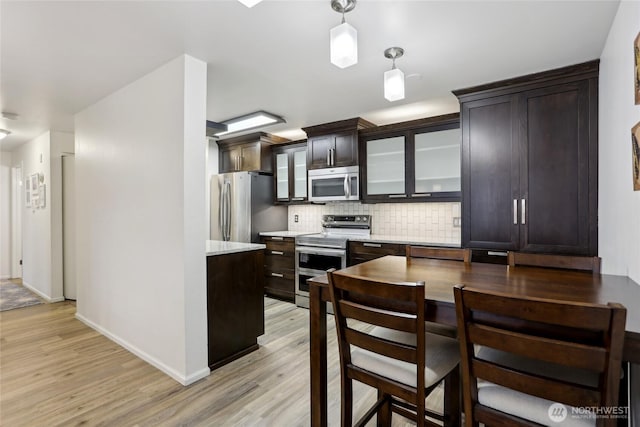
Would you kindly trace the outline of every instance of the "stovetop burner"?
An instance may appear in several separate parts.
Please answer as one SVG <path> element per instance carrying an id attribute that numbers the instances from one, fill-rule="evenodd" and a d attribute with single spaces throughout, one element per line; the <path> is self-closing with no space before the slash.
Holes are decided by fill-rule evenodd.
<path id="1" fill-rule="evenodd" d="M 346 249 L 348 238 L 353 236 L 364 237 L 370 236 L 371 220 L 371 215 L 324 215 L 322 219 L 322 224 L 323 232 L 317 234 L 297 236 L 296 240 L 296 244 L 302 246 L 312 246 L 332 248 Z"/>

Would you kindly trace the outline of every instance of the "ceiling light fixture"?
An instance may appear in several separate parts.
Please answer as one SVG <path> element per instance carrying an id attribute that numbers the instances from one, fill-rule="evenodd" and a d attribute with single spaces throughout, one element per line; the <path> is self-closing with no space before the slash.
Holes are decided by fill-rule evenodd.
<path id="1" fill-rule="evenodd" d="M 353 10 L 356 5 L 356 0 L 332 0 L 331 5 L 332 9 L 342 14 L 342 20 L 341 24 L 331 29 L 330 34 L 330 54 L 331 62 L 340 68 L 344 68 L 357 64 L 358 58 L 357 33 L 356 29 L 345 21 L 344 14 Z"/>
<path id="2" fill-rule="evenodd" d="M 227 126 L 227 130 L 215 133 L 216 137 L 251 129 L 278 123 L 286 123 L 286 121 L 281 117 L 265 111 L 258 111 L 249 114 L 223 121 L 220 123 Z"/>
<path id="3" fill-rule="evenodd" d="M 384 50 L 384 56 L 387 58 L 392 59 L 393 62 L 392 69 L 384 73 L 384 97 L 391 102 L 403 99 L 405 98 L 405 89 L 404 74 L 401 70 L 396 68 L 395 64 L 395 60 L 403 56 L 404 50 L 399 47 L 392 47 Z"/>
<path id="4" fill-rule="evenodd" d="M 238 0 L 247 7 L 250 8 L 261 2 L 263 0 Z"/>
<path id="5" fill-rule="evenodd" d="M 7 130 L 1 129 L 0 130 L 0 140 L 1 140 L 8 136 L 11 132 Z"/>

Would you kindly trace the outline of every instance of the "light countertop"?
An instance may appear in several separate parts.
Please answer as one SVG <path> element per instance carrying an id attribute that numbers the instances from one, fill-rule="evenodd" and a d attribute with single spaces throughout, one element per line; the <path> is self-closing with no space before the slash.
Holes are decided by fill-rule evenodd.
<path id="1" fill-rule="evenodd" d="M 302 235 L 311 234 L 315 234 L 318 232 L 313 232 L 293 231 L 272 231 L 268 232 L 260 232 L 259 234 L 260 236 L 271 237 L 296 237 Z"/>
<path id="2" fill-rule="evenodd" d="M 208 240 L 206 242 L 206 255 L 211 256 L 234 253 L 258 250 L 264 249 L 267 247 L 263 244 L 258 244 L 226 241 Z"/>
<path id="3" fill-rule="evenodd" d="M 366 242 L 393 243 L 398 244 L 411 244 L 437 247 L 458 248 L 462 247 L 460 243 L 442 243 L 430 241 L 419 237 L 411 236 L 389 235 L 379 235 L 373 234 L 367 237 L 357 236 L 350 236 L 349 241 Z"/>

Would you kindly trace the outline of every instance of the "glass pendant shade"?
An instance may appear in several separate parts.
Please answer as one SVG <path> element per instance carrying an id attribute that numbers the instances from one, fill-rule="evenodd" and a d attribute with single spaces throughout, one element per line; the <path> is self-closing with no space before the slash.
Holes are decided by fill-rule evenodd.
<path id="1" fill-rule="evenodd" d="M 405 95 L 404 77 L 404 73 L 399 69 L 395 68 L 385 72 L 384 75 L 384 97 L 391 102 L 399 100 L 404 99 Z"/>
<path id="2" fill-rule="evenodd" d="M 357 32 L 355 28 L 344 21 L 343 23 L 335 27 L 330 30 L 330 49 L 331 63 L 332 63 L 340 68 L 345 68 L 353 65 L 357 63 L 358 59 Z"/>
<path id="3" fill-rule="evenodd" d="M 250 8 L 262 1 L 263 0 L 239 0 L 241 3 Z"/>

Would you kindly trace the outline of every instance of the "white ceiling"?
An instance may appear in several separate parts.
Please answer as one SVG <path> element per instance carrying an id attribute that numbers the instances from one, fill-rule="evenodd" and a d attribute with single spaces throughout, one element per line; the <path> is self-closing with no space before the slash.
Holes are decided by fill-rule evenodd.
<path id="1" fill-rule="evenodd" d="M 304 137 L 299 127 L 359 116 L 381 124 L 458 111 L 458 103 L 451 90 L 591 60 L 599 57 L 619 4 L 618 0 L 594 1 L 441 1 L 361 0 L 345 19 L 358 30 L 359 64 L 341 70 L 329 63 L 329 29 L 340 23 L 340 15 L 331 9 L 329 0 L 307 0 L 289 1 L 265 0 L 250 10 L 236 0 L 182 1 L 41 1 L 0 1 L 0 109 L 21 115 L 16 121 L 0 119 L 0 126 L 13 132 L 0 145 L 6 151 L 50 129 L 72 132 L 74 114 L 183 53 L 208 62 L 207 119 L 220 121 L 261 109 L 283 116 L 288 123 L 267 127 L 265 131 L 294 138 Z M 405 100 L 391 103 L 383 98 L 382 75 L 392 65 L 383 55 L 384 48 L 401 45 L 406 53 L 396 64 L 407 76 Z"/>

